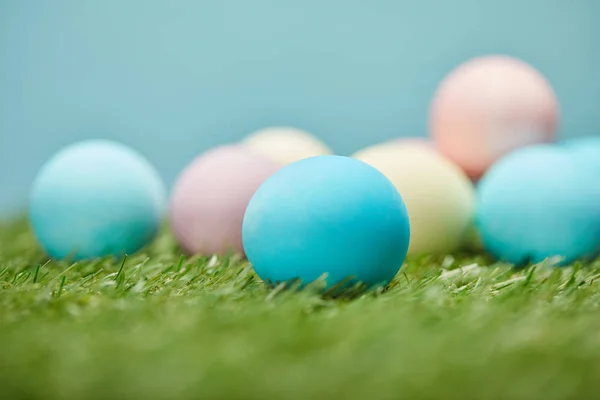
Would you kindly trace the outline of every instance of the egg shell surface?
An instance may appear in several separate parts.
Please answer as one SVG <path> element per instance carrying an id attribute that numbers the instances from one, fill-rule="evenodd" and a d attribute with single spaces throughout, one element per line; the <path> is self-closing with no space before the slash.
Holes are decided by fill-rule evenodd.
<path id="1" fill-rule="evenodd" d="M 166 192 L 163 182 L 154 168 L 142 155 L 122 144 L 106 140 L 87 140 L 66 147 L 55 154 L 43 165 L 32 186 L 29 204 L 29 219 L 34 233 L 41 246 L 50 257 L 60 259 L 71 257 L 75 259 L 85 259 L 110 255 L 119 256 L 136 252 L 152 239 L 160 226 L 166 202 Z"/>
<path id="2" fill-rule="evenodd" d="M 538 145 L 518 150 L 502 159 L 490 169 L 478 185 L 476 223 L 486 249 L 498 259 L 516 264 L 537 263 L 549 258 L 560 258 L 556 264 L 566 264 L 577 259 L 595 256 L 600 250 L 600 180 L 595 172 L 582 168 L 565 149 L 557 145 Z"/>
<path id="3" fill-rule="evenodd" d="M 247 206 L 253 194 L 264 181 L 280 168 L 279 164 L 240 145 L 225 145 L 204 152 L 189 164 L 180 175 L 174 186 L 171 201 L 170 211 L 173 233 L 184 250 L 190 254 L 221 255 L 231 252 L 244 254 L 241 234 L 243 217 Z"/>
<path id="4" fill-rule="evenodd" d="M 354 158 L 365 162 L 379 170 L 395 185 L 405 202 L 411 222 L 411 239 L 408 253 L 412 255 L 424 253 L 441 253 L 453 251 L 463 243 L 472 224 L 474 211 L 474 186 L 460 168 L 439 153 L 435 148 L 418 143 L 405 143 L 399 142 L 375 145 L 364 149 L 354 154 Z"/>
<path id="5" fill-rule="evenodd" d="M 473 58 L 462 64 L 448 74 L 439 86 L 434 96 L 430 110 L 430 132 L 440 151 L 456 163 L 473 179 L 477 179 L 497 160 L 504 155 L 520 147 L 538 143 L 546 143 L 554 141 L 559 117 L 559 106 L 552 87 L 534 67 L 516 58 L 500 55 Z"/>
<path id="6" fill-rule="evenodd" d="M 287 164 L 307 158 L 315 156 L 332 154 L 332 151 L 321 141 L 314 136 L 300 129 L 289 127 L 270 127 L 255 132 L 246 137 L 241 143 L 254 151 L 282 164 Z"/>
<path id="7" fill-rule="evenodd" d="M 260 278 L 271 283 L 283 282 L 298 279 L 304 284 L 312 282 L 326 274 L 325 283 L 330 287 L 341 283 L 360 282 L 370 286 L 388 283 L 400 269 L 407 251 L 410 234 L 409 222 L 404 202 L 392 183 L 374 168 L 357 160 L 340 156 L 317 156 L 286 166 L 266 180 L 256 192 L 249 204 L 243 222 L 243 241 L 247 256 Z"/>

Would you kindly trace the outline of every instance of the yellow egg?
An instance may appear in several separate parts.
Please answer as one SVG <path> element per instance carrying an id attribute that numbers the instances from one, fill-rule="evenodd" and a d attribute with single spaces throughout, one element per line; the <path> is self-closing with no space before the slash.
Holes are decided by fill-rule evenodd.
<path id="1" fill-rule="evenodd" d="M 409 214 L 411 234 L 409 249 L 409 254 L 450 252 L 458 248 L 466 238 L 471 228 L 474 211 L 474 186 L 461 169 L 439 153 L 431 146 L 415 143 L 390 142 L 372 146 L 355 153 L 353 157 L 367 163 L 380 171 L 395 185 L 405 202 Z"/>
<path id="2" fill-rule="evenodd" d="M 270 127 L 255 132 L 246 137 L 241 143 L 255 152 L 267 157 L 281 164 L 289 164 L 307 158 L 315 156 L 332 154 L 332 151 L 322 142 L 312 135 L 302 130 L 290 127 Z"/>

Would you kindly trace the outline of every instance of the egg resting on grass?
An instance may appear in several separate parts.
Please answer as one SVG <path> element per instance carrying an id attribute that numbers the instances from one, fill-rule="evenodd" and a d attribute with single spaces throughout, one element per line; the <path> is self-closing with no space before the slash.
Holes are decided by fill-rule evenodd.
<path id="1" fill-rule="evenodd" d="M 553 89 L 542 75 L 533 67 L 521 60 L 506 56 L 497 55 L 474 58 L 462 64 L 447 75 L 437 89 L 430 110 L 430 128 L 432 137 L 440 151 L 456 163 L 473 179 L 478 179 L 498 159 L 511 151 L 523 146 L 554 141 L 559 117 L 559 107 Z"/>
<path id="2" fill-rule="evenodd" d="M 441 155 L 435 148 L 419 143 L 405 142 L 377 144 L 353 154 L 354 158 L 365 162 L 382 172 L 396 187 L 405 201 L 411 224 L 411 240 L 408 253 L 412 254 L 449 252 L 457 249 L 463 242 L 472 225 L 474 209 L 474 189 L 470 180 L 457 166 Z"/>
<path id="3" fill-rule="evenodd" d="M 241 235 L 243 216 L 251 197 L 262 182 L 279 169 L 280 165 L 261 155 L 239 145 L 226 145 L 206 151 L 190 163 L 180 175 L 173 189 L 170 210 L 173 233 L 184 250 L 188 253 L 210 255 L 231 252 L 244 254 Z"/>
<path id="4" fill-rule="evenodd" d="M 241 143 L 256 152 L 261 154 L 281 164 L 287 164 L 307 158 L 315 156 L 332 154 L 332 151 L 321 141 L 314 136 L 302 130 L 290 127 L 270 127 L 255 132 L 246 137 Z"/>
<path id="5" fill-rule="evenodd" d="M 83 259 L 110 255 L 119 256 L 136 252 L 151 240 L 160 226 L 166 202 L 166 192 L 162 181 L 155 169 L 142 155 L 122 144 L 105 140 L 87 140 L 66 147 L 55 154 L 43 165 L 32 186 L 29 205 L 29 219 L 36 238 L 47 254 L 53 258 L 62 259 L 68 257 Z"/>
<path id="6" fill-rule="evenodd" d="M 491 168 L 478 184 L 476 223 L 486 249 L 498 259 L 516 264 L 536 263 L 548 258 L 559 257 L 564 265 L 577 259 L 595 256 L 600 250 L 600 180 L 596 172 L 582 167 L 572 156 L 569 151 L 558 145 L 538 145 L 521 149 L 503 158 Z"/>
<path id="7" fill-rule="evenodd" d="M 393 278 L 402 265 L 408 246 L 410 233 L 408 217 L 401 197 L 391 182 L 375 169 L 360 161 L 340 156 L 318 156 L 285 166 L 264 182 L 254 195 L 247 208 L 243 223 L 243 243 L 248 258 L 260 278 L 271 283 L 285 282 L 298 279 L 305 285 L 326 274 L 325 282 L 328 287 L 359 282 L 368 286 L 385 285 Z"/>

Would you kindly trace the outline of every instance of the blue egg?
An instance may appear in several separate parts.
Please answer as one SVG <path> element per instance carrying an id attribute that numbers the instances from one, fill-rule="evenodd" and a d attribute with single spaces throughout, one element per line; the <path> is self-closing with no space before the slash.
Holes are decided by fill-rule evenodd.
<path id="1" fill-rule="evenodd" d="M 571 155 L 575 160 L 578 163 L 584 168 L 589 168 L 599 173 L 600 173 L 600 136 L 588 136 L 576 138 L 566 140 L 561 143 L 565 149 L 569 151 Z"/>
<path id="2" fill-rule="evenodd" d="M 159 228 L 166 203 L 166 192 L 162 181 L 152 165 L 142 156 L 133 150 L 121 144 L 103 140 L 87 140 L 67 147 L 55 154 L 42 168 L 34 182 L 30 196 L 29 215 L 31 225 L 38 241 L 49 256 L 59 259 L 67 258 L 82 259 L 112 255 L 119 256 L 136 252 L 151 240 Z"/>
<path id="3" fill-rule="evenodd" d="M 520 149 L 501 159 L 488 171 L 478 185 L 476 204 L 476 223 L 485 248 L 499 259 L 516 264 L 541 261 L 550 257 L 558 257 L 561 261 L 557 264 L 566 264 L 576 259 L 594 256 L 600 251 L 600 179 L 594 172 L 580 166 L 566 149 L 558 145 L 539 145 Z"/>
<path id="4" fill-rule="evenodd" d="M 406 256 L 410 235 L 408 214 L 404 203 L 396 188 L 383 174 L 365 163 L 351 158 L 339 156 L 319 156 L 299 161 L 282 168 L 263 183 L 251 199 L 244 216 L 242 234 L 244 248 L 247 256 L 260 278 L 271 283 L 299 280 L 304 284 L 312 282 L 326 274 L 325 282 L 328 287 L 341 283 L 353 283 L 360 282 L 370 286 L 387 284 L 399 270 Z"/>

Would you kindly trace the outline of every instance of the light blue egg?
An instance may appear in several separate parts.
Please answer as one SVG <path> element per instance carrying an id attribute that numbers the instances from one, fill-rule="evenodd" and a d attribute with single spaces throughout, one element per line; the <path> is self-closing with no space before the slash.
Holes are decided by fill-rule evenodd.
<path id="1" fill-rule="evenodd" d="M 275 283 L 299 279 L 304 284 L 311 282 L 327 274 L 325 282 L 329 286 L 344 282 L 361 282 L 370 286 L 388 283 L 399 270 L 406 255 L 409 243 L 409 221 L 405 204 L 395 187 L 383 174 L 365 163 L 351 158 L 339 156 L 318 156 L 293 163 L 281 169 L 264 182 L 251 199 L 244 216 L 242 233 L 245 252 L 259 277 L 268 282 Z"/>
<path id="2" fill-rule="evenodd" d="M 597 174 L 580 166 L 561 145 L 539 145 L 520 149 L 503 158 L 490 169 L 479 183 L 477 191 L 476 224 L 483 242 L 488 251 L 499 259 L 513 263 L 538 262 L 550 257 L 562 257 L 562 265 L 577 259 L 596 255 L 600 250 L 600 179 Z"/>
<path id="3" fill-rule="evenodd" d="M 59 259 L 70 257 L 81 259 L 112 255 L 119 256 L 136 252 L 151 240 L 159 227 L 166 203 L 166 192 L 162 181 L 152 165 L 142 156 L 133 150 L 121 144 L 104 140 L 87 140 L 67 147 L 55 154 L 42 168 L 34 182 L 30 196 L 29 215 L 31 225 L 38 241 L 49 256 Z"/>
<path id="4" fill-rule="evenodd" d="M 568 150 L 577 163 L 578 163 L 584 168 L 589 168 L 599 173 L 600 173 L 600 136 L 596 135 L 597 136 L 589 136 L 570 139 L 564 141 L 560 144 L 567 150 Z"/>

